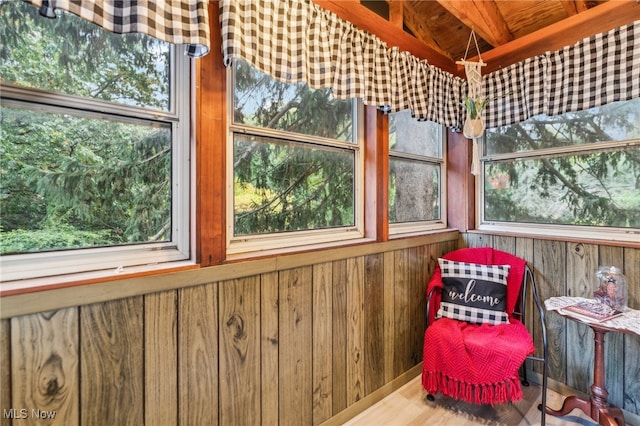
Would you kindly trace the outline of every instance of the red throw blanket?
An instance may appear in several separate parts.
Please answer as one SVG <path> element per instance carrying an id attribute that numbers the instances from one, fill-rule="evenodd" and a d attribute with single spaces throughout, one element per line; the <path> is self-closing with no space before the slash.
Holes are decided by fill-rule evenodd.
<path id="1" fill-rule="evenodd" d="M 523 324 L 512 317 L 524 272 L 525 262 L 515 256 L 488 248 L 456 250 L 443 258 L 451 260 L 487 264 L 511 264 L 508 280 L 507 301 L 507 312 L 510 316 L 511 324 L 495 325 L 479 325 L 443 318 L 432 321 L 440 301 L 439 295 L 432 300 L 430 324 L 425 332 L 422 383 L 424 388 L 430 393 L 434 394 L 438 392 L 456 399 L 478 404 L 489 404 L 493 405 L 522 399 L 522 391 L 517 371 L 526 358 L 535 351 L 531 336 Z M 428 290 L 433 287 L 442 287 L 440 272 L 438 267 L 428 285 Z"/>
<path id="2" fill-rule="evenodd" d="M 442 317 L 428 328 L 425 334 L 423 372 L 422 379 L 423 387 L 430 393 L 434 394 L 440 391 L 443 395 L 477 404 L 489 404 L 493 405 L 522 399 L 522 391 L 517 371 L 528 355 L 534 352 L 533 342 L 526 328 L 518 321 L 502 325 L 475 325 Z"/>

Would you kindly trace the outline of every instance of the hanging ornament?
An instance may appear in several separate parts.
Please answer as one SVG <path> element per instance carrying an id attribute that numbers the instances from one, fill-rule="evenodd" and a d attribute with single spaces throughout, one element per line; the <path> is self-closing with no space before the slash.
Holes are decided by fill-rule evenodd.
<path id="1" fill-rule="evenodd" d="M 480 172 L 479 152 L 477 139 L 483 135 L 485 129 L 485 125 L 481 115 L 487 103 L 487 99 L 480 96 L 480 92 L 482 83 L 481 68 L 487 65 L 482 60 L 474 31 L 472 29 L 464 58 L 456 63 L 464 66 L 468 84 L 468 93 L 464 103 L 465 108 L 467 112 L 463 128 L 463 135 L 467 138 L 473 140 L 471 173 L 477 176 Z M 466 60 L 472 37 L 474 39 L 479 59 L 478 63 Z"/>

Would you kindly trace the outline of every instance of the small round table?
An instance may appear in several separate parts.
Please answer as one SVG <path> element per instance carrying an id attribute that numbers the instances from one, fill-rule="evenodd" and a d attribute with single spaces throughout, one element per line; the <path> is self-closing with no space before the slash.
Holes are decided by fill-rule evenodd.
<path id="1" fill-rule="evenodd" d="M 608 392 L 605 385 L 604 350 L 604 337 L 607 332 L 625 332 L 625 330 L 616 329 L 608 327 L 603 323 L 597 323 L 587 322 L 560 311 L 556 311 L 561 315 L 567 318 L 589 326 L 594 331 L 594 381 L 590 389 L 591 395 L 589 400 L 585 400 L 575 396 L 570 396 L 565 399 L 562 406 L 559 410 L 553 410 L 546 406 L 546 413 L 555 416 L 564 416 L 571 412 L 575 407 L 579 409 L 589 416 L 596 422 L 603 426 L 625 426 L 624 416 L 621 409 L 607 402 Z"/>

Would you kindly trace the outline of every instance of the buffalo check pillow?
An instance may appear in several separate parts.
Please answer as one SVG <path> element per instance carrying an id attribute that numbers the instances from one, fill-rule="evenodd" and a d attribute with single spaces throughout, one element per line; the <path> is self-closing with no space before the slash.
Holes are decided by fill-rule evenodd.
<path id="1" fill-rule="evenodd" d="M 486 265 L 452 261 L 440 258 L 438 260 L 441 272 L 443 287 L 440 307 L 437 313 L 437 318 L 444 317 L 476 324 L 508 324 L 509 320 L 506 311 L 507 280 L 510 265 Z"/>

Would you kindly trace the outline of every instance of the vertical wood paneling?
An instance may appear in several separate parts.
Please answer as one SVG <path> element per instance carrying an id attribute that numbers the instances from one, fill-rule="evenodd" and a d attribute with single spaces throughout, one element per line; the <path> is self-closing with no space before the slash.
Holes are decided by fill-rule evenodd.
<path id="1" fill-rule="evenodd" d="M 384 303 L 383 313 L 384 319 L 384 339 L 383 343 L 384 359 L 384 378 L 386 384 L 394 377 L 395 353 L 395 344 L 396 339 L 395 334 L 395 252 L 385 252 L 383 255 L 383 269 Z"/>
<path id="2" fill-rule="evenodd" d="M 497 236 L 497 235 L 493 237 L 493 248 L 509 253 L 516 255 L 516 238 L 507 236 Z"/>
<path id="3" fill-rule="evenodd" d="M 261 414 L 262 426 L 276 426 L 278 422 L 278 415 L 279 397 L 278 393 L 279 341 L 279 299 L 278 272 L 262 274 L 261 279 L 261 358 L 260 362 L 261 368 Z"/>
<path id="4" fill-rule="evenodd" d="M 19 424 L 74 425 L 79 424 L 78 376 L 78 345 L 77 332 L 78 322 L 77 307 L 32 315 L 11 319 L 11 336 L 15 343 L 11 348 L 11 357 L 13 370 L 11 395 L 12 401 L 2 408 L 28 409 L 27 417 Z M 55 413 L 54 418 L 42 420 L 33 416 L 32 410 L 38 410 L 43 413 Z"/>
<path id="5" fill-rule="evenodd" d="M 566 243 L 554 241 L 540 240 L 534 240 L 534 260 L 536 267 L 536 280 L 539 288 L 541 300 L 545 300 L 550 297 L 566 295 Z M 547 326 L 549 350 L 549 377 L 564 383 L 566 379 L 566 319 L 552 312 L 547 315 Z M 535 371 L 541 372 L 541 366 L 535 365 Z"/>
<path id="6" fill-rule="evenodd" d="M 11 351 L 11 332 L 10 334 L 11 323 L 11 319 L 2 319 L 0 322 L 0 410 L 15 408 L 15 404 L 12 404 L 11 385 L 12 380 Z M 2 415 L 0 425 L 5 426 L 10 426 L 12 420 L 6 419 Z"/>
<path id="7" fill-rule="evenodd" d="M 364 326 L 363 322 L 364 312 L 364 261 L 363 257 L 356 257 L 347 260 L 348 277 L 347 296 L 347 405 L 350 405 L 361 399 L 364 395 Z"/>
<path id="8" fill-rule="evenodd" d="M 314 265 L 313 270 L 313 349 L 313 425 L 318 424 L 330 418 L 333 414 L 332 403 L 333 372 L 332 365 L 332 344 L 333 334 L 332 317 L 333 309 L 332 276 L 333 271 L 331 261 Z"/>
<path id="9" fill-rule="evenodd" d="M 480 234 L 468 233 L 464 234 L 465 246 L 470 248 L 475 247 L 484 247 L 486 246 L 493 247 L 493 236 L 486 234 Z"/>
<path id="10" fill-rule="evenodd" d="M 385 322 L 384 311 L 385 307 L 384 298 L 384 288 L 383 255 L 379 254 L 365 256 L 364 287 L 364 380 L 364 394 L 367 395 L 382 386 L 385 382 L 385 375 L 384 328 Z"/>
<path id="11" fill-rule="evenodd" d="M 178 296 L 179 304 L 178 333 L 179 352 L 178 357 L 179 388 L 178 403 L 179 425 L 217 425 L 219 412 L 218 383 L 218 312 L 217 283 L 213 283 L 179 290 Z"/>
<path id="12" fill-rule="evenodd" d="M 143 321 L 143 298 L 139 296 L 98 304 L 83 306 L 80 310 L 80 347 L 81 361 L 80 402 L 82 407 L 91 407 L 81 413 L 82 424 L 90 425 L 140 425 L 144 419 L 143 411 L 144 401 L 143 344 L 144 340 Z"/>
<path id="13" fill-rule="evenodd" d="M 395 275 L 394 308 L 394 314 L 395 318 L 394 323 L 395 350 L 394 359 L 394 376 L 397 376 L 411 367 L 411 355 L 412 345 L 410 339 L 410 326 L 409 310 L 410 302 L 409 298 L 410 289 L 409 264 L 410 260 L 408 250 L 395 250 Z"/>
<path id="14" fill-rule="evenodd" d="M 424 335 L 426 324 L 426 307 L 424 301 L 424 292 L 429 259 L 426 257 L 424 247 L 414 247 L 408 249 L 409 261 L 408 303 L 409 342 L 410 348 L 410 355 L 409 353 L 410 364 L 409 368 L 421 362 L 423 357 Z"/>
<path id="15" fill-rule="evenodd" d="M 281 271 L 279 275 L 279 298 L 280 302 L 279 321 L 280 325 L 279 330 L 280 335 L 279 358 L 280 362 L 279 371 L 279 424 L 284 425 L 291 425 L 312 424 L 312 401 L 313 397 L 312 386 L 312 305 L 312 267 L 302 267 L 294 269 Z"/>
<path id="16" fill-rule="evenodd" d="M 223 282 L 218 286 L 219 314 L 219 374 L 220 424 L 250 424 L 259 423 L 261 411 L 260 396 L 261 387 L 260 378 L 260 275 Z"/>
<path id="17" fill-rule="evenodd" d="M 541 357 L 543 353 L 542 335 L 540 328 L 540 320 L 538 312 L 532 297 L 528 296 L 524 321 L 533 338 L 536 349 L 536 354 Z M 513 254 L 527 261 L 527 265 L 535 275 L 534 248 L 533 239 L 529 238 L 516 238 L 515 247 Z M 542 299 L 540 303 L 544 303 Z"/>
<path id="18" fill-rule="evenodd" d="M 333 379 L 332 401 L 333 415 L 347 407 L 347 366 L 346 364 L 347 356 L 347 261 L 346 260 L 333 261 L 332 282 L 333 280 L 333 300 L 332 337 L 333 342 L 332 349 Z"/>
<path id="19" fill-rule="evenodd" d="M 177 291 L 169 291 L 145 296 L 144 311 L 145 335 L 144 348 L 145 380 L 145 426 L 161 426 L 169 424 L 177 424 L 178 420 L 177 400 L 178 388 L 177 309 Z"/>
<path id="20" fill-rule="evenodd" d="M 624 360 L 620 363 L 619 361 L 620 355 L 617 356 L 618 360 L 612 361 L 618 365 L 624 365 L 624 401 L 623 408 L 633 413 L 640 414 L 640 361 L 638 361 L 640 352 L 640 339 L 638 336 L 624 335 Z M 628 306 L 634 309 L 640 309 L 640 249 L 624 248 L 624 274 L 627 280 L 628 290 Z"/>
<path id="21" fill-rule="evenodd" d="M 620 407 L 624 407 L 625 368 L 620 368 L 617 358 L 624 357 L 624 344 L 625 336 L 621 333 L 608 333 L 605 337 L 605 380 L 611 403 Z M 606 266 L 614 265 L 624 271 L 624 249 L 620 247 L 608 246 L 599 246 L 599 260 L 595 264 L 594 269 L 601 265 Z M 593 283 L 593 290 L 599 284 L 598 279 L 594 270 Z"/>
<path id="22" fill-rule="evenodd" d="M 572 363 L 567 365 L 567 384 L 577 389 L 588 389 L 593 382 L 593 366 L 594 352 L 593 333 L 591 329 L 584 324 L 570 320 L 566 322 L 567 328 L 566 333 L 567 357 Z M 598 250 L 597 246 L 580 243 L 567 243 L 567 296 L 592 297 L 595 283 L 595 269 L 597 268 Z"/>

